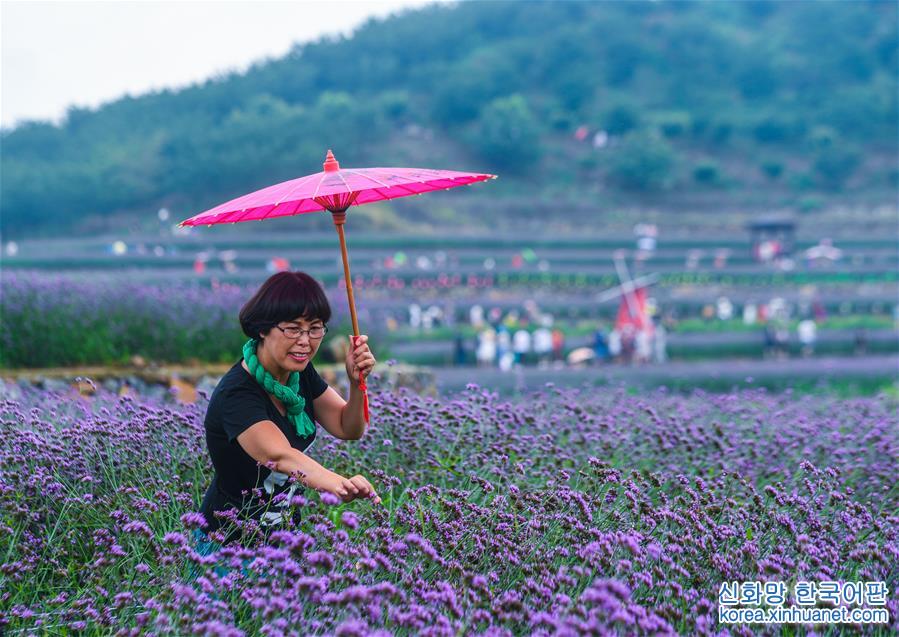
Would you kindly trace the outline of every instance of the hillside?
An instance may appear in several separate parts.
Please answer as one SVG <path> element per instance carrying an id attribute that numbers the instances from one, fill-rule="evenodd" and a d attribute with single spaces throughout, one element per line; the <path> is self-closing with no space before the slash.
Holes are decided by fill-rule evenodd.
<path id="1" fill-rule="evenodd" d="M 365 24 L 351 36 L 298 46 L 283 58 L 181 90 L 123 98 L 95 110 L 71 109 L 61 126 L 34 121 L 3 132 L 0 142 L 0 230 L 4 237 L 73 234 L 156 223 L 156 209 L 166 205 L 178 220 L 249 190 L 318 170 L 326 148 L 333 148 L 343 165 L 412 165 L 496 172 L 503 179 L 440 198 L 393 204 L 424 226 L 446 227 L 482 216 L 487 206 L 496 219 L 575 216 L 594 219 L 597 211 L 636 216 L 642 209 L 708 211 L 789 209 L 810 214 L 840 206 L 894 206 L 897 177 L 897 7 L 893 2 L 544 3 L 464 2 L 424 8 Z M 383 229 L 395 224 L 395 208 L 384 206 L 358 220 L 363 227 Z M 330 221 L 323 214 L 309 225 L 322 227 Z"/>

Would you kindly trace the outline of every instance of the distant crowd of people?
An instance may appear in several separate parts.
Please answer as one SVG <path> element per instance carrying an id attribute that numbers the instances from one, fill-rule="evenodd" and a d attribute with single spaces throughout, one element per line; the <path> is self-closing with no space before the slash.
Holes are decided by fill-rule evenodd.
<path id="1" fill-rule="evenodd" d="M 598 363 L 608 362 L 634 364 L 655 363 L 663 363 L 667 361 L 667 330 L 662 322 L 651 325 L 651 329 L 636 329 L 629 325 L 625 325 L 622 329 L 613 329 L 606 334 L 604 330 L 600 328 L 594 333 L 593 344 L 593 350 Z"/>
<path id="2" fill-rule="evenodd" d="M 594 332 L 589 346 L 579 347 L 566 351 L 566 333 L 549 317 L 545 317 L 536 329 L 530 330 L 526 321 L 511 327 L 503 322 L 496 326 L 488 325 L 478 332 L 474 349 L 477 367 L 498 367 L 502 370 L 509 370 L 516 366 L 560 367 L 567 365 L 580 365 L 664 363 L 667 359 L 667 331 L 662 324 L 657 325 L 651 330 L 636 330 L 626 326 L 623 330 L 599 328 Z M 454 365 L 464 365 L 469 363 L 469 354 L 463 337 L 457 334 L 454 345 Z"/>
<path id="3" fill-rule="evenodd" d="M 528 328 L 528 324 L 526 320 L 511 328 L 502 322 L 497 326 L 488 325 L 478 333 L 475 351 L 475 358 L 479 367 L 490 367 L 497 366 L 503 370 L 508 370 L 517 365 L 529 365 L 548 366 L 553 363 L 564 364 L 565 336 L 560 327 L 553 327 L 553 319 L 544 317 L 540 325 L 532 333 Z M 455 362 L 462 365 L 466 360 L 466 354 L 462 337 L 458 336 L 455 343 Z"/>
<path id="4" fill-rule="evenodd" d="M 613 363 L 626 364 L 661 363 L 667 360 L 667 329 L 659 323 L 650 330 L 635 330 L 630 325 L 620 330 L 601 327 L 595 331 L 586 346 L 568 348 L 565 331 L 550 314 L 539 316 L 536 326 L 526 317 L 519 318 L 516 312 L 511 313 L 495 323 L 485 322 L 480 328 L 472 345 L 459 333 L 454 338 L 453 363 L 458 366 L 470 364 L 472 349 L 477 366 L 482 368 L 495 367 L 505 371 L 518 366 L 561 367 L 568 365 L 595 365 Z"/>
<path id="5" fill-rule="evenodd" d="M 495 307 L 486 312 L 479 304 L 471 307 L 468 324 L 477 331 L 474 338 L 463 336 L 462 326 L 443 319 L 450 314 L 434 306 L 424 309 L 414 306 L 410 310 L 410 325 L 426 330 L 444 326 L 456 330 L 451 361 L 456 367 L 475 364 L 479 367 L 507 370 L 523 366 L 554 367 L 614 364 L 634 365 L 666 363 L 669 359 L 669 335 L 680 321 L 673 311 L 661 316 L 654 306 L 638 321 L 624 322 L 620 318 L 613 324 L 600 323 L 591 336 L 585 334 L 583 330 L 538 309 L 533 301 L 527 301 L 523 309 L 502 310 Z M 747 303 L 739 309 L 722 296 L 716 303 L 703 306 L 700 315 L 704 323 L 742 319 L 743 326 L 756 326 L 762 332 L 759 344 L 765 359 L 784 359 L 796 354 L 806 357 L 815 355 L 818 345 L 820 324 L 827 318 L 822 305 L 818 300 L 797 308 L 780 297 L 761 303 Z M 853 354 L 864 355 L 868 349 L 868 332 L 858 326 L 854 331 Z M 690 341 L 705 349 L 713 345 L 695 337 L 678 343 L 678 351 L 690 347 Z M 708 338 L 716 342 L 719 328 L 709 330 Z M 899 304 L 895 312 L 899 326 Z M 721 343 L 731 344 L 725 337 Z M 802 318 L 797 321 L 794 312 Z M 747 342 L 738 338 L 735 342 Z"/>

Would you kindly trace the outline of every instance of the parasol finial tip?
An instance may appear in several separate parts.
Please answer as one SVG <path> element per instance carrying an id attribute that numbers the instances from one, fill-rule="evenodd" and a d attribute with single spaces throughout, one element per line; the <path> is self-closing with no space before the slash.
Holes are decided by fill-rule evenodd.
<path id="1" fill-rule="evenodd" d="M 333 154 L 331 148 L 327 152 L 325 161 L 323 167 L 325 172 L 332 172 L 336 171 L 340 169 L 339 164 Z"/>

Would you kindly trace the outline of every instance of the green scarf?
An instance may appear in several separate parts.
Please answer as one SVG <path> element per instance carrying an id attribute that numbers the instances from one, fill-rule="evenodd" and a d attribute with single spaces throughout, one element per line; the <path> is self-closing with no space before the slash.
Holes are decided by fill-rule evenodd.
<path id="1" fill-rule="evenodd" d="M 257 339 L 250 339 L 243 345 L 243 357 L 249 369 L 250 373 L 260 385 L 269 393 L 273 395 L 284 404 L 287 410 L 287 417 L 295 427 L 298 435 L 302 437 L 312 435 L 315 431 L 315 426 L 305 410 L 305 400 L 299 393 L 299 372 L 291 372 L 286 386 L 277 381 L 260 363 L 256 353 Z"/>

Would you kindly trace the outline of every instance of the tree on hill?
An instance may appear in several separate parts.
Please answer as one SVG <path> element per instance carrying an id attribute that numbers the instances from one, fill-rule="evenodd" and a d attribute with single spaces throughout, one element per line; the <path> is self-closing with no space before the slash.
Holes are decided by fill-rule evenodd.
<path id="1" fill-rule="evenodd" d="M 614 183 L 627 190 L 644 191 L 656 191 L 663 190 L 671 186 L 673 181 L 673 170 L 676 160 L 676 155 L 670 145 L 657 135 L 641 133 L 627 136 L 619 148 L 614 149 L 609 170 L 609 176 Z"/>
<path id="2" fill-rule="evenodd" d="M 473 136 L 473 143 L 485 160 L 498 167 L 514 172 L 524 172 L 538 161 L 541 155 L 539 126 L 524 97 L 516 94 L 508 97 L 495 99 L 484 108 Z"/>

